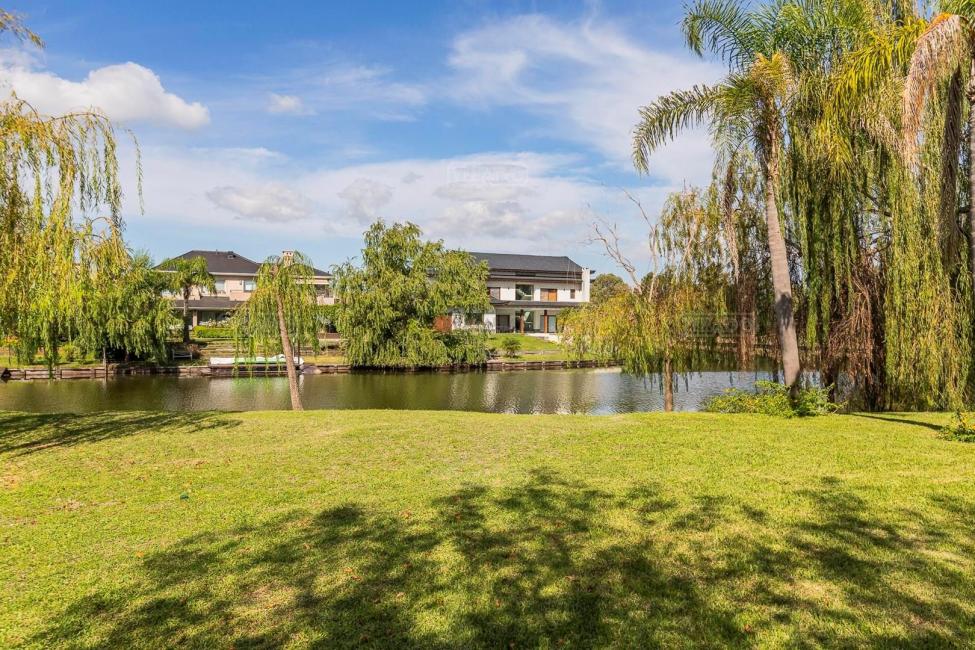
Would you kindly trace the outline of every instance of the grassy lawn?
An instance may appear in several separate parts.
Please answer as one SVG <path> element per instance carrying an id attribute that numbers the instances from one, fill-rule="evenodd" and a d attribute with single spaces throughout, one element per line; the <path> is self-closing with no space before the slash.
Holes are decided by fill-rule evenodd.
<path id="1" fill-rule="evenodd" d="M 597 417 L 352 411 L 344 412 L 188 414 L 142 413 L 66 416 L 0 413 L 0 647 L 469 647 L 520 647 L 971 646 L 975 637 L 975 446 L 937 439 L 938 415 L 839 416 L 802 421 L 700 414 Z"/>
<path id="2" fill-rule="evenodd" d="M 500 351 L 502 341 L 506 338 L 516 338 L 521 344 L 521 352 L 512 358 L 501 356 L 502 359 L 519 361 L 523 360 L 534 361 L 562 361 L 571 360 L 575 358 L 557 343 L 533 336 L 517 334 L 498 334 L 489 336 L 489 344 Z"/>
<path id="3" fill-rule="evenodd" d="M 500 348 L 502 341 L 507 338 L 513 338 L 518 340 L 521 344 L 521 350 L 527 352 L 558 352 L 562 350 L 560 345 L 539 337 L 519 334 L 495 334 L 488 337 L 489 343 L 496 347 Z"/>

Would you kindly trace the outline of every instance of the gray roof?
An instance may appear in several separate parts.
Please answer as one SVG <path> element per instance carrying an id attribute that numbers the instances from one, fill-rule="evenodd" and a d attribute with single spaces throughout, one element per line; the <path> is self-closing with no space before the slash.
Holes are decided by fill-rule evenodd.
<path id="1" fill-rule="evenodd" d="M 201 256 L 206 260 L 208 271 L 212 274 L 243 274 L 256 275 L 261 265 L 233 251 L 192 250 L 178 256 L 173 259 L 193 259 Z M 314 273 L 318 276 L 329 276 L 328 272 L 313 267 Z"/>
<path id="2" fill-rule="evenodd" d="M 553 256 L 495 253 L 471 252 L 472 256 L 479 261 L 487 261 L 490 270 L 521 271 L 555 273 L 580 274 L 583 268 L 566 256 Z"/>
<path id="3" fill-rule="evenodd" d="M 192 250 L 178 256 L 173 259 L 186 259 L 203 258 L 206 262 L 208 270 L 211 274 L 229 273 L 256 274 L 260 265 L 253 261 L 233 251 Z"/>

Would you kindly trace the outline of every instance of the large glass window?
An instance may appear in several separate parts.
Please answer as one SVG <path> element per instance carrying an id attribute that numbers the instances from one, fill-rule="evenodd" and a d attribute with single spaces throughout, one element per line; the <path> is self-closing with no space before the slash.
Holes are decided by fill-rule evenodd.
<path id="1" fill-rule="evenodd" d="M 243 286 L 244 284 L 244 291 L 249 292 L 253 292 L 256 288 L 256 281 L 244 281 Z"/>
<path id="2" fill-rule="evenodd" d="M 516 284 L 516 300 L 521 301 L 528 301 L 533 300 L 534 294 L 534 286 L 526 284 Z"/>
<path id="3" fill-rule="evenodd" d="M 221 294 L 225 292 L 226 283 L 225 280 L 216 280 L 214 284 L 215 284 L 215 291 L 217 294 Z"/>
<path id="4" fill-rule="evenodd" d="M 501 287 L 488 287 L 488 294 L 491 299 L 500 300 L 501 298 Z"/>

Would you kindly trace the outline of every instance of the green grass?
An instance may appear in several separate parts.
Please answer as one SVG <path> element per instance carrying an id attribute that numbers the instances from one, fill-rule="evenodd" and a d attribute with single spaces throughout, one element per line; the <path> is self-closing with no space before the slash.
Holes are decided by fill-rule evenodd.
<path id="1" fill-rule="evenodd" d="M 975 635 L 975 446 L 940 440 L 936 430 L 947 416 L 836 416 L 804 420 L 702 414 L 595 417 L 351 411 L 343 412 L 190 414 L 144 413 L 62 416 L 0 413 L 0 647 L 492 647 L 594 647 L 858 646 L 907 647 L 971 646 Z"/>
<path id="2" fill-rule="evenodd" d="M 488 337 L 489 343 L 500 349 L 501 343 L 505 338 L 514 338 L 520 341 L 521 345 L 521 350 L 527 352 L 558 352 L 562 350 L 560 345 L 539 337 L 519 334 L 495 334 Z"/>

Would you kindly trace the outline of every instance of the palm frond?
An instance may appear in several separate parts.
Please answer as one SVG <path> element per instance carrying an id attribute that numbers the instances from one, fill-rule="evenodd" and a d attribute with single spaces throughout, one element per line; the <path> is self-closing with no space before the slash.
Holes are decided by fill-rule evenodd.
<path id="1" fill-rule="evenodd" d="M 868 32 L 865 43 L 847 57 L 835 72 L 832 95 L 827 109 L 835 112 L 848 114 L 858 100 L 888 81 L 893 76 L 897 76 L 909 64 L 918 39 L 929 25 L 924 20 L 911 16 L 898 23 Z"/>
<path id="2" fill-rule="evenodd" d="M 939 6 L 940 10 L 945 13 L 958 15 L 970 20 L 975 19 L 975 0 L 942 0 Z"/>
<path id="3" fill-rule="evenodd" d="M 967 21 L 959 14 L 943 14 L 936 17 L 918 39 L 916 48 L 912 57 L 903 92 L 903 150 L 910 160 L 917 151 L 917 139 L 928 96 L 935 90 L 939 82 L 954 73 L 971 52 L 971 32 Z"/>
<path id="4" fill-rule="evenodd" d="M 688 47 L 697 54 L 703 56 L 705 51 L 712 53 L 735 70 L 745 66 L 760 48 L 761 37 L 751 14 L 742 8 L 741 3 L 736 0 L 696 0 L 687 10 L 682 27 Z"/>
<path id="5" fill-rule="evenodd" d="M 679 131 L 709 122 L 714 115 L 719 99 L 726 90 L 723 85 L 713 86 L 700 85 L 688 90 L 680 90 L 660 97 L 652 103 L 639 109 L 641 121 L 634 127 L 632 157 L 636 169 L 644 173 L 649 172 L 649 158 L 652 152 L 676 136 Z"/>

